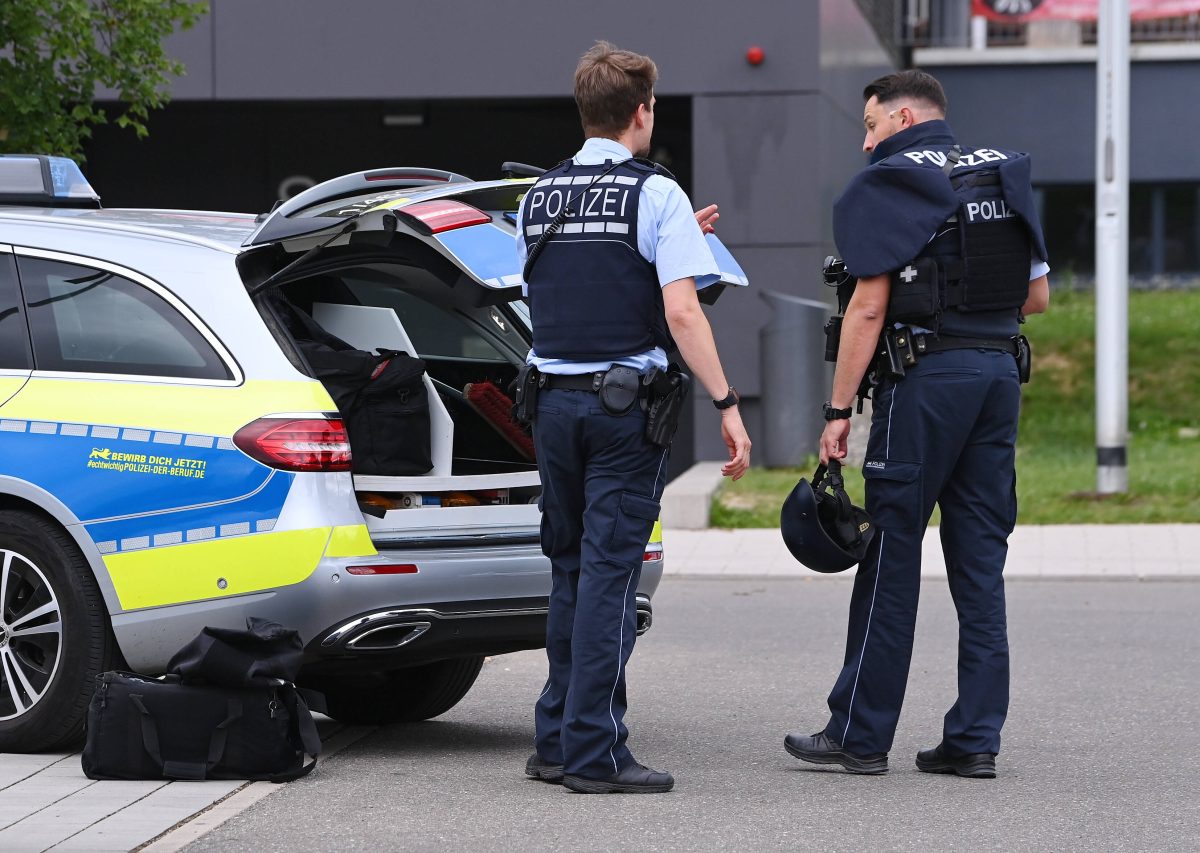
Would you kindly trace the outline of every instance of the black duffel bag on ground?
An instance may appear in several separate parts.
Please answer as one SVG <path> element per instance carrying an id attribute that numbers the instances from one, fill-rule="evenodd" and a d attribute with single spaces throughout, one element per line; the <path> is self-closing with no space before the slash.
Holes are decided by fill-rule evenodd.
<path id="1" fill-rule="evenodd" d="M 296 343 L 312 367 L 316 378 L 326 387 L 343 417 L 351 445 L 353 471 L 360 474 L 394 476 L 421 475 L 432 469 L 430 403 L 424 382 L 425 362 L 400 351 L 380 349 L 377 354 L 355 349 L 339 349 L 322 342 L 301 340 Z"/>
<path id="2" fill-rule="evenodd" d="M 326 711 L 322 695 L 298 688 L 292 683 L 301 666 L 303 645 L 297 631 L 268 620 L 250 617 L 245 630 L 207 627 L 170 659 L 168 676 L 153 678 L 125 672 L 107 672 L 99 675 L 87 718 L 87 739 L 81 758 L 84 773 L 91 779 L 235 779 L 289 781 L 311 772 L 322 747 L 311 710 Z"/>
<path id="3" fill-rule="evenodd" d="M 130 780 L 163 779 L 182 780 L 231 779 L 289 781 L 307 774 L 314 768 L 322 744 L 303 694 L 291 684 L 234 688 L 184 684 L 173 674 L 156 679 L 117 671 L 100 674 L 88 714 L 87 741 L 81 757 L 83 771 L 88 778 Z"/>
<path id="4" fill-rule="evenodd" d="M 180 677 L 183 682 L 191 685 L 210 684 L 229 687 L 250 686 L 273 686 L 280 681 L 291 682 L 297 678 L 303 659 L 303 643 L 297 631 L 266 619 L 248 616 L 246 630 L 206 627 L 168 661 L 167 672 Z"/>

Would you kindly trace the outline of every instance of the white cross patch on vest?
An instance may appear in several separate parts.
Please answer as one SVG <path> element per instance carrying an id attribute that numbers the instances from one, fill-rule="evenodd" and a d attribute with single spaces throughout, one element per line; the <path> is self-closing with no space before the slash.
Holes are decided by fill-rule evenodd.
<path id="1" fill-rule="evenodd" d="M 901 271 L 900 276 L 906 284 L 911 283 L 918 275 L 917 269 L 910 264 Z"/>

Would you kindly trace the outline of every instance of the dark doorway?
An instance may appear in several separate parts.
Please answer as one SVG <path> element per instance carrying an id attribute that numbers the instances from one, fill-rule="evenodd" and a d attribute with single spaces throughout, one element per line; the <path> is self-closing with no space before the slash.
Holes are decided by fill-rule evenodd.
<path id="1" fill-rule="evenodd" d="M 268 210 L 281 196 L 288 197 L 310 185 L 346 173 L 388 166 L 418 166 L 448 169 L 479 180 L 500 177 L 501 162 L 511 160 L 547 168 L 573 153 L 582 141 L 577 112 L 571 99 L 525 100 L 455 100 L 415 102 L 174 102 L 152 116 L 145 141 L 113 126 L 98 127 L 87 149 L 85 172 L 107 207 L 158 207 L 253 212 Z M 691 185 L 691 98 L 666 96 L 657 100 L 654 156 L 675 173 L 686 191 Z"/>

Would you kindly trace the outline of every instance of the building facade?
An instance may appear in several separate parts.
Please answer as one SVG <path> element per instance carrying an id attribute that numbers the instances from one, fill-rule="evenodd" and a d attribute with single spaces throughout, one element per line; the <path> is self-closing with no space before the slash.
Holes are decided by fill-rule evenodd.
<path id="1" fill-rule="evenodd" d="M 89 151 L 88 175 L 109 206 L 163 206 L 260 211 L 312 184 L 345 172 L 396 165 L 441 167 L 479 178 L 498 176 L 502 160 L 548 167 L 577 148 L 582 136 L 571 95 L 572 74 L 579 55 L 599 38 L 653 56 L 660 68 L 654 157 L 675 172 L 697 206 L 715 202 L 721 206 L 720 234 L 752 279 L 752 288 L 728 293 L 709 312 L 728 374 L 746 399 L 745 414 L 752 435 L 759 435 L 761 384 L 759 336 L 770 310 L 755 291 L 767 290 L 830 301 L 820 281 L 820 261 L 832 248 L 829 214 L 833 198 L 861 166 L 861 88 L 894 66 L 885 46 L 855 3 L 839 0 L 720 2 L 716 0 L 611 1 L 601 6 L 556 0 L 526 0 L 503 4 L 464 0 L 420 4 L 370 0 L 333 4 L 316 0 L 209 0 L 210 12 L 195 29 L 172 37 L 168 50 L 187 65 L 187 74 L 173 84 L 171 105 L 150 119 L 150 138 L 142 143 L 112 128 L 99 129 Z M 695 417 L 677 441 L 672 463 L 676 473 L 697 459 L 724 457 L 708 401 L 695 399 Z M 816 411 L 829 389 L 782 387 L 777 393 L 806 395 Z M 763 49 L 761 64 L 747 60 L 751 46 Z M 819 342 L 814 337 L 811 358 L 820 360 Z"/>

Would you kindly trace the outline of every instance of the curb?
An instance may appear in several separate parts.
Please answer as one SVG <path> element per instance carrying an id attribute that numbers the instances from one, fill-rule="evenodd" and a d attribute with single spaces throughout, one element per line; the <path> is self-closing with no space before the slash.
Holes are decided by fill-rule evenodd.
<path id="1" fill-rule="evenodd" d="M 1018 526 L 1010 538 L 1005 577 L 1015 578 L 1200 578 L 1200 524 L 1168 524 L 1160 525 L 1072 525 Z M 777 529 L 684 529 L 668 527 L 663 533 L 665 559 L 664 574 L 674 576 L 751 576 L 842 579 L 853 576 L 853 572 L 829 575 L 812 572 L 799 564 L 788 552 Z M 927 529 L 922 548 L 922 577 L 945 577 L 946 572 L 938 527 Z"/>
<path id="2" fill-rule="evenodd" d="M 698 462 L 665 486 L 661 500 L 661 518 L 664 526 L 678 529 L 699 530 L 708 528 L 711 503 L 723 479 L 721 472 L 723 462 Z"/>

